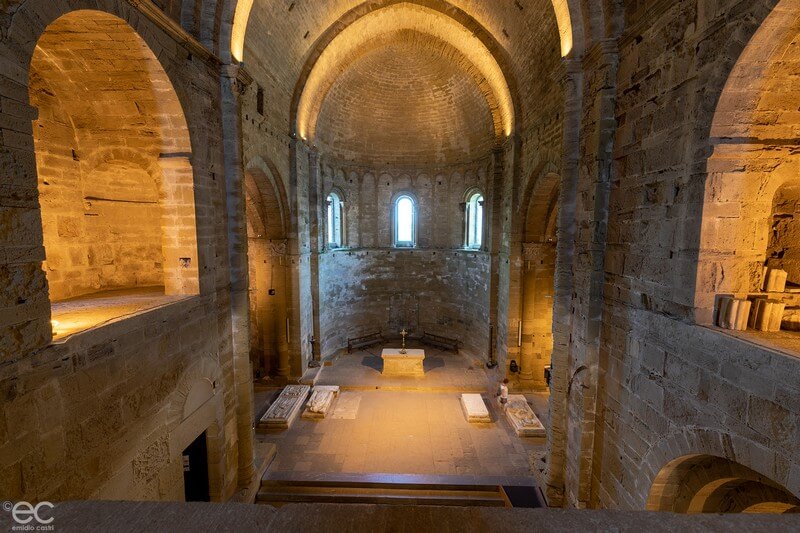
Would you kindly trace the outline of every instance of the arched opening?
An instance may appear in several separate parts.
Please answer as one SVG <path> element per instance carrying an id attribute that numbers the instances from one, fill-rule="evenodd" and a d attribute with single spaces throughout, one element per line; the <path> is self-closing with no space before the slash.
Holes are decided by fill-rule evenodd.
<path id="1" fill-rule="evenodd" d="M 480 191 L 474 190 L 468 193 L 465 208 L 465 248 L 470 249 L 481 249 L 483 242 L 484 220 L 484 198 Z"/>
<path id="2" fill-rule="evenodd" d="M 344 205 L 341 194 L 333 190 L 326 198 L 326 232 L 327 246 L 332 249 L 343 247 L 345 242 L 344 235 L 345 222 Z"/>
<path id="3" fill-rule="evenodd" d="M 719 101 L 712 125 L 711 136 L 714 152 L 709 160 L 702 219 L 695 302 L 697 323 L 731 330 L 736 335 L 800 354 L 800 335 L 789 330 L 800 329 L 800 271 L 797 266 L 795 209 L 800 192 L 800 154 L 796 151 L 800 97 L 793 89 L 800 60 L 800 23 L 791 5 L 784 0 L 777 5 L 745 48 L 730 75 Z"/>
<path id="4" fill-rule="evenodd" d="M 785 488 L 749 468 L 727 459 L 710 455 L 689 455 L 675 459 L 663 467 L 656 477 L 650 490 L 647 503 L 647 510 L 678 512 L 678 513 L 730 513 L 753 512 L 776 513 L 797 512 L 800 500 Z"/>
<path id="5" fill-rule="evenodd" d="M 416 203 L 412 197 L 408 195 L 401 195 L 395 200 L 393 209 L 394 243 L 394 247 L 416 247 L 417 219 L 417 208 Z"/>
<path id="6" fill-rule="evenodd" d="M 40 110 L 33 129 L 46 260 L 43 264 L 49 287 L 55 339 L 199 292 L 193 177 L 189 134 L 181 105 L 166 73 L 146 44 L 125 21 L 103 12 L 82 10 L 62 16 L 47 27 L 36 47 L 31 63 L 29 85 L 31 103 Z M 114 42 L 114 51 L 100 46 L 101 42 Z"/>
<path id="7" fill-rule="evenodd" d="M 546 390 L 548 383 L 545 372 L 550 362 L 553 346 L 553 338 L 552 333 L 557 234 L 558 194 L 559 176 L 550 172 L 540 177 L 535 184 L 526 210 L 522 249 L 522 290 L 521 301 L 522 313 L 518 333 L 518 341 L 520 352 L 520 362 L 519 384 L 523 389 Z"/>
<path id="8" fill-rule="evenodd" d="M 289 294 L 287 251 L 287 235 L 285 221 L 285 204 L 277 186 L 276 178 L 266 165 L 255 164 L 247 171 L 245 182 L 249 277 L 250 305 L 250 351 L 252 367 L 256 378 L 277 375 L 285 376 L 289 374 L 289 349 L 286 331 L 287 309 Z"/>

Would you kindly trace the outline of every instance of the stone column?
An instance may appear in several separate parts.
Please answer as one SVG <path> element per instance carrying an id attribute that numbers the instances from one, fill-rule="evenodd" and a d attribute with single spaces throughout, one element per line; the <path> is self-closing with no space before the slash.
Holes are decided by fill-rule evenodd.
<path id="1" fill-rule="evenodd" d="M 530 263 L 535 261 L 537 254 L 532 249 L 535 243 L 522 243 L 523 251 L 522 260 L 523 264 L 521 314 L 522 340 L 520 348 L 520 385 L 525 389 L 534 388 L 534 375 L 533 371 L 534 361 L 535 338 L 533 322 L 536 312 L 536 267 Z"/>
<path id="2" fill-rule="evenodd" d="M 288 377 L 290 373 L 291 322 L 292 318 L 290 302 L 293 302 L 292 277 L 296 269 L 292 268 L 292 259 L 288 254 L 292 240 L 288 240 L 284 243 L 269 243 L 269 249 L 270 261 L 272 265 L 279 265 L 273 269 L 283 278 L 279 295 L 275 307 L 276 316 L 275 331 L 277 351 L 277 365 L 275 369 L 276 376 Z M 289 321 L 287 327 L 287 318 Z"/>
<path id="3" fill-rule="evenodd" d="M 238 470 L 239 486 L 248 486 L 254 475 L 253 380 L 249 352 L 249 288 L 247 250 L 247 233 L 245 211 L 244 176 L 241 125 L 241 96 L 252 79 L 237 65 L 222 65 L 221 70 L 221 107 L 226 195 L 227 229 L 231 311 L 231 327 L 236 403 L 236 421 L 238 444 Z"/>
<path id="4" fill-rule="evenodd" d="M 570 347 L 570 335 L 572 327 L 572 293 L 574 286 L 573 264 L 576 230 L 575 216 L 579 167 L 580 134 L 583 88 L 583 74 L 580 61 L 567 58 L 562 63 L 560 71 L 555 74 L 564 91 L 563 155 L 561 183 L 559 189 L 558 239 L 555 281 L 553 330 L 554 342 L 552 358 L 553 371 L 551 381 L 550 410 L 550 424 L 547 437 L 547 465 L 545 493 L 550 507 L 562 507 L 564 500 L 566 450 L 568 370 Z"/>
<path id="5" fill-rule="evenodd" d="M 311 289 L 313 304 L 313 320 L 312 329 L 315 342 L 311 347 L 312 351 L 309 366 L 318 366 L 321 354 L 320 349 L 321 334 L 320 329 L 319 273 L 319 266 L 320 254 L 324 248 L 324 241 L 325 229 L 319 226 L 326 219 L 323 215 L 324 203 L 322 184 L 319 167 L 319 152 L 313 148 L 309 152 L 309 196 L 310 234 L 311 249 L 310 255 Z"/>
<path id="6" fill-rule="evenodd" d="M 593 473 L 597 467 L 594 460 L 602 424 L 597 418 L 603 409 L 598 404 L 599 377 L 603 366 L 600 349 L 603 306 L 604 263 L 607 243 L 607 230 L 613 144 L 616 127 L 615 116 L 617 49 L 615 40 L 599 41 L 586 55 L 582 68 L 569 59 L 564 63 L 567 110 L 565 114 L 565 161 L 560 203 L 554 334 L 553 375 L 551 401 L 551 424 L 548 442 L 548 496 L 553 498 L 550 504 L 582 508 L 591 506 Z M 575 197 L 578 193 L 593 200 L 577 213 Z M 577 225 L 587 228 L 578 243 L 575 229 Z M 575 256 L 575 249 L 583 251 L 580 262 Z M 586 72 L 591 83 L 585 87 L 583 81 Z M 586 172 L 578 181 L 578 167 Z M 573 302 L 571 294 L 578 295 Z"/>

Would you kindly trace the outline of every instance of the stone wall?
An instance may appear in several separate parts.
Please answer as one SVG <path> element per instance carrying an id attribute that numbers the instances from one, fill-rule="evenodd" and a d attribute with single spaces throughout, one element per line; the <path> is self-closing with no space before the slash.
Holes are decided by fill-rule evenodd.
<path id="1" fill-rule="evenodd" d="M 155 57 L 127 24 L 111 17 L 82 20 L 76 17 L 65 17 L 51 25 L 40 40 L 31 63 L 30 82 L 31 103 L 38 108 L 39 116 L 34 125 L 40 198 L 50 297 L 54 301 L 103 289 L 168 285 L 168 292 L 183 292 L 180 281 L 165 278 L 165 271 L 178 272 L 179 257 L 195 261 L 192 277 L 196 277 L 196 246 L 193 198 L 184 193 L 192 190 L 189 134 L 180 104 L 170 82 Z M 87 48 L 83 35 L 91 35 L 95 41 L 105 43 L 103 48 Z M 113 57 L 126 58 L 110 63 Z"/>
<path id="2" fill-rule="evenodd" d="M 576 247 L 590 259 L 597 243 L 606 248 L 602 262 L 602 321 L 598 337 L 576 336 L 571 345 L 570 381 L 582 384 L 568 397 L 567 458 L 582 453 L 591 460 L 568 460 L 567 489 L 571 504 L 633 509 L 643 508 L 655 476 L 669 462 L 684 455 L 703 453 L 734 460 L 800 495 L 800 457 L 791 443 L 800 438 L 800 411 L 797 404 L 800 363 L 794 355 L 694 324 L 710 324 L 709 294 L 751 283 L 741 269 L 729 268 L 737 259 L 727 251 L 740 248 L 737 240 L 726 241 L 721 234 L 739 233 L 763 240 L 762 263 L 767 232 L 734 217 L 760 202 L 767 206 L 760 217 L 767 224 L 772 196 L 765 202 L 743 190 L 724 192 L 718 173 L 742 171 L 731 159 L 718 163 L 738 140 L 714 137 L 713 126 L 720 96 L 746 44 L 777 3 L 773 16 L 797 11 L 797 2 L 724 2 L 711 5 L 689 2 L 658 2 L 648 11 L 626 6 L 627 27 L 619 42 L 619 67 L 613 117 L 618 127 L 610 144 L 603 140 L 603 87 L 610 87 L 609 79 L 597 79 L 608 67 L 587 72 L 583 158 L 587 167 L 605 147 L 613 146 L 613 163 L 608 204 L 597 200 L 605 189 L 603 168 L 580 179 L 594 202 L 577 220 L 579 228 L 601 218 L 608 205 L 608 235 L 605 244 L 579 232 Z M 598 332 L 592 325 L 592 270 L 598 262 L 576 262 L 577 309 L 574 319 L 582 332 Z M 769 32 L 770 51 L 782 41 L 780 32 Z M 720 238 L 710 238 L 704 224 L 713 222 Z M 749 258 L 752 246 L 743 246 L 741 257 Z M 598 131 L 600 145 L 589 144 Z M 755 71 L 748 73 L 752 87 Z"/>
<path id="3" fill-rule="evenodd" d="M 197 231 L 196 286 L 201 293 L 153 310 L 117 320 L 51 344 L 48 290 L 41 264 L 44 256 L 32 122 L 38 114 L 28 103 L 29 66 L 36 42 L 49 24 L 74 9 L 97 9 L 97 2 L 32 0 L 17 9 L 0 42 L 0 55 L 3 59 L 0 93 L 3 99 L 0 204 L 0 282 L 3 288 L 0 304 L 0 395 L 5 399 L 0 414 L 0 475 L 5 499 L 34 501 L 88 498 L 145 499 L 183 499 L 181 451 L 201 433 L 207 431 L 212 498 L 227 499 L 238 486 L 236 413 L 237 395 L 234 389 L 225 216 L 225 195 L 220 138 L 219 66 L 211 57 L 206 63 L 201 53 L 193 57 L 166 31 L 123 0 L 102 3 L 111 15 L 82 11 L 79 18 L 85 23 L 96 22 L 95 38 L 105 40 L 102 25 L 125 20 L 146 43 L 165 71 L 184 110 L 193 149 L 189 187 L 181 192 L 194 202 L 197 211 L 187 219 Z M 124 118 L 111 113 L 86 116 L 122 136 L 121 123 L 134 120 L 133 98 Z M 113 69 L 124 71 L 124 62 L 134 60 L 119 51 Z M 84 48 L 100 50 L 85 37 Z M 151 98 L 139 95 L 144 108 Z M 123 75 L 113 83 L 130 83 Z"/>
<path id="4" fill-rule="evenodd" d="M 330 191 L 337 190 L 344 201 L 344 246 L 352 251 L 329 251 L 323 239 L 321 246 L 327 250 L 320 257 L 319 277 L 320 329 L 322 354 L 328 354 L 346 345 L 347 338 L 379 331 L 392 338 L 405 326 L 417 337 L 424 331 L 462 339 L 469 352 L 484 358 L 488 356 L 489 257 L 485 252 L 464 250 L 465 201 L 468 190 L 479 190 L 486 196 L 490 161 L 483 159 L 464 166 L 408 170 L 382 169 L 349 165 L 330 157 L 323 157 L 321 164 L 321 198 L 325 199 Z M 402 192 L 412 193 L 417 203 L 417 246 L 415 250 L 393 249 L 393 198 Z M 486 247 L 487 230 L 482 238 Z"/>
<path id="5" fill-rule="evenodd" d="M 388 338 L 398 338 L 400 329 L 406 328 L 415 337 L 421 336 L 424 331 L 459 339 L 468 353 L 481 358 L 488 357 L 489 300 L 488 296 L 489 258 L 485 252 L 436 250 L 360 249 L 352 251 L 336 251 L 322 254 L 320 260 L 320 321 L 322 354 L 327 355 L 347 345 L 347 338 L 379 331 Z"/>

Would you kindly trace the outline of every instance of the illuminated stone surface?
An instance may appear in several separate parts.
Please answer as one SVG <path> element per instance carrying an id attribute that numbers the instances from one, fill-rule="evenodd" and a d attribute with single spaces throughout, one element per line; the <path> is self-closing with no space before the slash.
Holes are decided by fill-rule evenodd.
<path id="1" fill-rule="evenodd" d="M 380 0 L 277 1 L 273 0 L 7 0 L 0 8 L 0 462 L 4 499 L 28 501 L 90 499 L 183 500 L 182 450 L 203 434 L 207 445 L 210 498 L 218 502 L 244 493 L 257 481 L 254 441 L 253 372 L 263 384 L 295 383 L 313 362 L 322 361 L 321 382 L 347 387 L 330 416 L 306 423 L 320 431 L 296 437 L 281 430 L 296 469 L 344 468 L 348 439 L 374 452 L 347 464 L 382 466 L 387 446 L 403 442 L 402 427 L 414 422 L 421 454 L 391 463 L 394 470 L 529 470 L 554 506 L 717 512 L 793 511 L 800 492 L 800 325 L 800 115 L 798 21 L 800 1 Z M 506 378 L 512 391 L 550 393 L 549 411 L 537 408 L 549 436 L 506 462 L 495 456 L 506 422 L 470 427 L 461 413 L 460 393 L 481 391 L 488 400 Z M 464 358 L 426 353 L 424 379 L 380 376 L 379 350 L 337 360 L 348 339 L 378 331 L 395 346 L 401 329 L 458 339 Z M 416 248 L 393 248 L 393 199 L 410 194 L 418 206 Z M 465 203 L 475 190 L 485 198 L 482 250 L 465 250 Z M 326 199 L 334 191 L 343 200 L 341 249 L 326 244 Z M 398 395 L 380 409 L 352 397 L 378 385 Z M 386 433 L 353 435 L 359 423 Z M 417 407 L 393 415 L 391 403 Z"/>
<path id="2" fill-rule="evenodd" d="M 527 399 L 522 395 L 513 394 L 508 396 L 508 401 L 504 407 L 504 411 L 507 419 L 518 436 L 523 437 L 542 437 L 546 436 L 546 432 L 545 428 L 528 404 Z"/>
<path id="3" fill-rule="evenodd" d="M 488 423 L 492 421 L 485 403 L 480 394 L 470 393 L 461 394 L 460 400 L 463 412 L 468 422 Z"/>
<path id="4" fill-rule="evenodd" d="M 405 354 L 398 348 L 384 348 L 381 353 L 381 357 L 383 361 L 382 375 L 389 377 L 405 376 L 412 377 L 424 377 L 425 374 L 423 364 L 425 357 L 425 351 L 421 349 L 407 349 Z"/>
<path id="5" fill-rule="evenodd" d="M 280 394 L 260 420 L 259 425 L 268 429 L 288 429 L 297 417 L 302 409 L 311 388 L 307 385 L 288 385 L 282 390 Z"/>

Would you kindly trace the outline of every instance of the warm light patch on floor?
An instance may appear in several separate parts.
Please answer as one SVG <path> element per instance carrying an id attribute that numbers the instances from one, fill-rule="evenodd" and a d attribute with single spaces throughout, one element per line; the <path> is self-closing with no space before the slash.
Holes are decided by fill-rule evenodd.
<path id="1" fill-rule="evenodd" d="M 170 303 L 188 298 L 184 295 L 165 295 L 163 287 L 148 287 L 144 288 L 104 291 L 53 303 L 51 321 L 53 328 L 53 341 L 62 340 L 71 335 L 123 318 Z"/>
<path id="2" fill-rule="evenodd" d="M 312 472 L 319 474 L 393 474 L 491 476 L 532 476 L 531 454 L 544 449 L 544 438 L 520 438 L 515 435 L 499 408 L 484 394 L 493 422 L 489 424 L 471 424 L 466 421 L 459 403 L 459 393 L 344 390 L 331 417 L 316 421 L 298 418 L 289 430 L 273 431 L 260 434 L 258 439 L 278 445 L 278 455 L 269 470 L 300 475 Z M 547 398 L 543 395 L 532 395 L 528 397 L 539 415 L 546 414 Z"/>

